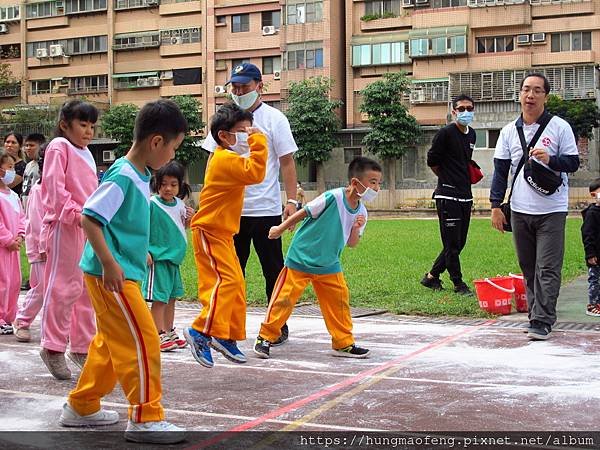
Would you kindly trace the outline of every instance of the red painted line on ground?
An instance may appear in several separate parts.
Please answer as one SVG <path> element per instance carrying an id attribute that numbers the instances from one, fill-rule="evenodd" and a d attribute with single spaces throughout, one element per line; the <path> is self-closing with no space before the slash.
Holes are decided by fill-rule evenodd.
<path id="1" fill-rule="evenodd" d="M 381 372 L 402 362 L 415 358 L 423 353 L 447 344 L 465 335 L 496 322 L 495 320 L 489 320 L 482 324 L 467 328 L 457 333 L 431 343 L 419 349 L 407 354 L 389 361 L 381 365 L 361 372 L 352 377 L 326 388 L 316 392 L 304 398 L 285 406 L 276 409 L 253 420 L 232 428 L 214 437 L 187 448 L 186 450 L 193 450 L 206 448 L 229 438 L 233 434 L 237 432 L 248 431 L 265 422 L 297 409 L 350 385 L 361 382 L 366 378 Z"/>

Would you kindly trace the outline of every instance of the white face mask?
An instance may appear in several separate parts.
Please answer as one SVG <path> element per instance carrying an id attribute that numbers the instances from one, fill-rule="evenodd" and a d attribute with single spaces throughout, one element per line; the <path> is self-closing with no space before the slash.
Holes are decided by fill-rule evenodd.
<path id="1" fill-rule="evenodd" d="M 13 170 L 6 170 L 5 173 L 4 177 L 2 177 L 2 181 L 7 185 L 10 185 L 14 180 L 16 176 L 16 172 Z"/>
<path id="2" fill-rule="evenodd" d="M 370 202 L 374 201 L 377 197 L 379 191 L 376 191 L 369 187 L 364 186 L 360 181 L 358 181 L 361 186 L 365 187 L 365 191 L 362 193 L 357 193 L 361 199 L 365 202 Z"/>
<path id="3" fill-rule="evenodd" d="M 235 103 L 242 109 L 247 110 L 254 105 L 259 96 L 258 92 L 255 90 L 247 93 L 239 96 L 232 94 L 232 98 Z"/>
<path id="4" fill-rule="evenodd" d="M 242 156 L 249 154 L 250 150 L 248 142 L 248 133 L 244 132 L 235 132 L 236 139 L 236 143 L 230 147 L 231 150 Z"/>

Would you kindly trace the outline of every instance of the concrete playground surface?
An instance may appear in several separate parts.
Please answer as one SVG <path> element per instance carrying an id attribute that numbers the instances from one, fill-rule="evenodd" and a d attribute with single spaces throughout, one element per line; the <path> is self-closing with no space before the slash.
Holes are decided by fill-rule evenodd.
<path id="1" fill-rule="evenodd" d="M 550 340 L 532 343 L 522 331 L 523 313 L 505 320 L 437 319 L 383 314 L 353 318 L 356 343 L 371 349 L 371 358 L 363 360 L 337 358 L 330 355 L 330 339 L 321 316 L 300 306 L 289 321 L 290 339 L 285 345 L 271 349 L 271 360 L 258 359 L 251 349 L 265 309 L 250 307 L 247 318 L 247 340 L 239 345 L 249 358 L 246 364 L 234 364 L 213 351 L 215 367 L 206 370 L 194 360 L 188 348 L 162 354 L 163 402 L 168 420 L 190 431 L 187 440 L 175 448 L 439 448 L 468 447 L 447 440 L 457 432 L 464 432 L 473 448 L 505 448 L 499 436 L 508 434 L 508 448 L 600 448 L 600 326 L 561 328 L 560 321 Z M 66 394 L 74 387 L 78 373 L 74 365 L 72 381 L 57 381 L 48 373 L 39 356 L 39 322 L 34 323 L 32 343 L 18 343 L 13 336 L 0 336 L 0 448 L 150 448 L 126 443 L 122 434 L 127 422 L 127 402 L 119 386 L 104 400 L 104 407 L 119 411 L 120 422 L 101 431 L 71 432 L 57 425 Z M 188 326 L 199 311 L 196 305 L 180 305 L 175 312 L 177 329 Z M 390 437 L 401 434 L 413 440 L 395 441 Z M 315 440 L 319 437 L 338 441 Z"/>

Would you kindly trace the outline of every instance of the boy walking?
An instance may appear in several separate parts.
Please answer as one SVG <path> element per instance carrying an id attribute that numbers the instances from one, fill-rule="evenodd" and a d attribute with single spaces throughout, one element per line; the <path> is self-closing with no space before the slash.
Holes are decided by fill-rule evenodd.
<path id="1" fill-rule="evenodd" d="M 210 368 L 214 366 L 210 346 L 221 353 L 228 359 L 237 363 L 246 363 L 246 357 L 237 346 L 236 341 L 245 340 L 246 300 L 244 276 L 235 249 L 233 237 L 239 230 L 245 186 L 262 182 L 265 176 L 268 153 L 266 136 L 252 127 L 253 115 L 232 103 L 222 106 L 212 118 L 210 133 L 219 145 L 214 152 L 206 172 L 204 186 L 200 195 L 200 206 L 191 223 L 193 245 L 198 275 L 198 296 L 203 306 L 200 314 L 189 328 L 184 329 L 184 335 L 190 346 L 194 358 L 205 367 Z"/>
<path id="2" fill-rule="evenodd" d="M 366 227 L 367 211 L 362 201 L 370 202 L 375 199 L 380 188 L 382 169 L 378 163 L 368 158 L 357 157 L 350 163 L 348 172 L 349 184 L 346 188 L 340 188 L 328 191 L 310 202 L 280 225 L 271 228 L 269 238 L 276 239 L 286 230 L 303 220 L 290 245 L 284 267 L 278 278 L 265 318 L 254 346 L 254 352 L 261 358 L 269 358 L 271 343 L 279 336 L 281 327 L 288 319 L 297 301 L 308 284 L 312 284 L 328 330 L 332 337 L 333 356 L 363 358 L 369 357 L 369 350 L 355 345 L 353 336 L 349 302 L 349 293 L 342 271 L 340 260 L 341 252 L 345 246 L 356 247 Z"/>
<path id="3" fill-rule="evenodd" d="M 589 299 L 586 311 L 586 315 L 600 317 L 600 178 L 596 178 L 589 186 L 589 190 L 592 197 L 595 201 L 582 211 L 583 219 L 581 230 L 586 262 L 588 267 L 588 286 Z"/>
<path id="4" fill-rule="evenodd" d="M 126 156 L 117 160 L 106 173 L 102 183 L 85 204 L 82 214 L 82 226 L 88 240 L 80 263 L 88 291 L 96 314 L 97 332 L 90 345 L 88 355 L 76 388 L 70 393 L 60 418 L 61 425 L 69 427 L 107 425 L 119 422 L 118 412 L 101 409 L 100 399 L 111 392 L 118 380 L 130 404 L 129 417 L 125 438 L 129 441 L 151 443 L 175 443 L 184 440 L 184 430 L 165 421 L 161 398 L 160 354 L 158 333 L 138 285 L 145 275 L 149 235 L 149 187 L 150 173 L 147 167 L 158 169 L 174 157 L 175 150 L 181 143 L 187 130 L 187 123 L 176 104 L 167 100 L 159 100 L 145 105 L 137 115 L 134 130 L 134 143 Z"/>

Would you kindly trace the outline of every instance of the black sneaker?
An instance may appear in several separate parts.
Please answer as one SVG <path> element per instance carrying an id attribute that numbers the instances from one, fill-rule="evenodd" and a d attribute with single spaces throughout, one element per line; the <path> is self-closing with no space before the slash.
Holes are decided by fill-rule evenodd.
<path id="1" fill-rule="evenodd" d="M 551 331 L 551 326 L 542 322 L 533 320 L 535 321 L 531 321 L 531 326 L 528 331 L 528 337 L 533 340 L 546 340 L 550 337 Z"/>
<path id="2" fill-rule="evenodd" d="M 420 284 L 426 287 L 435 291 L 442 290 L 443 290 L 442 283 L 440 279 L 435 277 L 434 278 L 430 278 L 428 277 L 428 273 L 426 273 L 420 282 Z"/>
<path id="3" fill-rule="evenodd" d="M 281 329 L 281 335 L 274 341 L 270 344 L 271 346 L 276 347 L 281 345 L 288 341 L 288 337 L 289 333 L 288 328 L 286 323 Z"/>
<path id="4" fill-rule="evenodd" d="M 267 340 L 263 338 L 259 335 L 256 339 L 254 347 L 254 352 L 259 358 L 266 359 L 270 358 L 270 348 L 272 344 Z"/>
<path id="5" fill-rule="evenodd" d="M 464 283 L 459 283 L 461 284 L 455 285 L 454 290 L 455 293 L 465 296 L 473 296 L 474 294 L 472 290 Z"/>
<path id="6" fill-rule="evenodd" d="M 31 289 L 29 280 L 25 280 L 22 284 L 20 289 L 23 291 L 27 291 Z"/>
<path id="7" fill-rule="evenodd" d="M 528 333 L 531 328 L 532 330 L 532 326 L 530 322 L 527 322 L 523 327 L 522 331 L 525 333 Z"/>
<path id="8" fill-rule="evenodd" d="M 370 352 L 368 349 L 362 348 L 353 344 L 349 346 L 341 349 L 333 349 L 332 355 L 337 357 L 358 358 L 369 358 Z"/>

